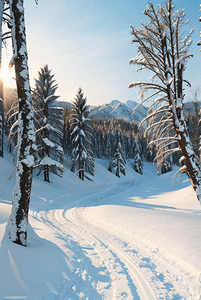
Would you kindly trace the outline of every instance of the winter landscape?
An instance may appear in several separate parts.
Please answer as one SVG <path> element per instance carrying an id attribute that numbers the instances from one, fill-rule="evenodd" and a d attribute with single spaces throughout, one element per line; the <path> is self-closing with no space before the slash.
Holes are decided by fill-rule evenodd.
<path id="1" fill-rule="evenodd" d="M 201 215 L 201 99 L 199 58 L 189 67 L 189 61 L 193 61 L 193 29 L 189 28 L 185 10 L 171 0 L 159 4 L 155 1 L 146 3 L 142 0 L 132 11 L 130 1 L 121 2 L 117 0 L 96 2 L 89 0 L 85 3 L 81 1 L 34 1 L 35 11 L 29 1 L 17 0 L 0 0 L 0 216 L 0 299 L 61 300 L 97 300 L 201 300 L 201 241 L 200 237 Z M 134 16 L 135 24 L 130 25 L 130 39 L 133 49 L 128 62 L 134 70 L 127 83 L 128 73 L 123 56 L 127 56 L 127 22 Z M 195 18 L 194 5 L 186 3 L 190 14 Z M 38 68 L 35 77 L 29 70 L 28 53 L 31 58 L 31 70 Z M 190 81 L 200 84 L 193 88 Z M 145 21 L 139 21 L 140 11 Z M 24 20 L 27 14 L 28 20 L 27 27 Z M 125 84 L 130 92 L 125 92 Z M 201 45 L 197 37 L 197 46 Z M 12 77 L 14 85 L 9 83 Z"/>
<path id="2" fill-rule="evenodd" d="M 201 245 L 199 228 L 201 224 L 201 209 L 186 176 L 178 176 L 172 186 L 172 177 L 176 169 L 171 172 L 158 176 L 156 167 L 151 163 L 145 163 L 143 175 L 133 172 L 132 162 L 128 161 L 126 171 L 126 176 L 119 178 L 107 171 L 109 165 L 107 160 L 96 159 L 96 170 L 92 181 L 86 180 L 82 182 L 69 170 L 69 162 L 65 160 L 64 175 L 62 179 L 52 174 L 51 183 L 46 183 L 42 180 L 34 177 L 31 198 L 28 237 L 28 247 L 24 248 L 11 242 L 5 238 L 1 241 L 0 258 L 0 299 L 11 299 L 15 297 L 31 299 L 173 299 L 199 299 L 200 291 L 200 274 L 201 264 L 200 255 Z M 6 224 L 10 213 L 12 201 L 12 191 L 15 182 L 14 177 L 8 179 L 14 167 L 11 154 L 5 153 L 5 158 L 1 158 L 0 181 L 1 185 L 0 216 L 1 223 L 0 228 L 1 240 L 3 237 Z"/>

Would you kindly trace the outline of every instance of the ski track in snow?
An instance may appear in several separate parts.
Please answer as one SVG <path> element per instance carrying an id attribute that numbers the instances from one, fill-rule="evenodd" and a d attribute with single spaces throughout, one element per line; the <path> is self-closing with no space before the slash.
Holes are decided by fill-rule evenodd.
<path id="1" fill-rule="evenodd" d="M 110 229 L 105 226 L 97 222 L 92 222 L 87 216 L 87 207 L 91 205 L 95 206 L 103 200 L 113 196 L 122 194 L 136 187 L 136 181 L 134 186 L 133 182 L 122 183 L 124 184 L 106 186 L 90 193 L 86 192 L 80 197 L 72 197 L 65 195 L 57 199 L 57 209 L 52 203 L 52 210 L 31 212 L 32 217 L 50 226 L 64 242 L 67 248 L 72 250 L 75 254 L 73 265 L 75 272 L 74 281 L 70 283 L 71 289 L 69 293 L 69 283 L 64 283 L 58 295 L 54 295 L 55 299 L 105 299 L 109 300 L 122 299 L 135 299 L 148 300 L 167 299 L 180 300 L 185 299 L 192 300 L 196 299 L 193 287 L 196 286 L 195 279 L 190 277 L 185 270 L 174 268 L 175 261 L 170 261 L 160 249 L 153 249 L 150 245 L 146 244 L 136 238 L 132 238 Z M 64 198 L 68 199 L 67 204 L 61 210 L 59 207 L 60 199 L 62 203 Z M 70 293 L 73 294 L 73 298 L 69 297 Z M 87 206 L 84 204 L 87 198 Z M 79 283 L 78 278 L 82 279 Z M 65 252 L 65 246 L 62 250 Z"/>

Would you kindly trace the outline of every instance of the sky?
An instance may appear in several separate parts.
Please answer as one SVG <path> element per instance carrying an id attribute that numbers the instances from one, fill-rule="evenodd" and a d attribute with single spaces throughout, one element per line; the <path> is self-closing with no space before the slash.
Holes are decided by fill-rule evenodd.
<path id="1" fill-rule="evenodd" d="M 34 78 L 38 78 L 38 72 L 46 63 L 55 75 L 55 79 L 58 85 L 57 93 L 62 101 L 73 102 L 79 87 L 81 87 L 89 105 L 102 105 L 116 99 L 124 102 L 130 99 L 136 101 L 138 90 L 128 88 L 129 83 L 135 80 L 144 79 L 143 75 L 148 79 L 142 72 L 138 72 L 135 66 L 129 64 L 130 59 L 136 56 L 137 45 L 131 43 L 130 24 L 136 27 L 141 27 L 141 20 L 148 21 L 142 12 L 148 3 L 144 0 L 139 1 L 121 0 L 61 0 L 57 1 L 49 0 L 39 0 L 37 6 L 34 0 L 25 0 L 25 16 L 27 37 L 28 59 L 31 85 L 34 86 Z M 200 1 L 176 0 L 175 4 L 177 8 L 185 8 L 187 16 L 190 20 L 185 29 L 187 34 L 194 27 L 193 42 L 191 50 L 195 56 L 189 60 L 186 71 L 186 79 L 190 81 L 194 90 L 201 85 L 201 56 L 200 49 L 196 44 L 200 38 L 201 24 L 198 20 L 201 15 L 201 11 L 199 12 Z M 5 53 L 4 49 L 3 58 L 4 65 L 6 65 L 11 55 L 9 44 Z M 186 101 L 190 96 L 190 89 L 186 87 Z M 164 3 L 162 1 L 152 1 L 155 5 Z"/>

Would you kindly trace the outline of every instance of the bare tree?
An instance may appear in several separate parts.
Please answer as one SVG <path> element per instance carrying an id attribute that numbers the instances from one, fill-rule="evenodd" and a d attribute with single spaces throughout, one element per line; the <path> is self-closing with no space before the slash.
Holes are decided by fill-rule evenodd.
<path id="1" fill-rule="evenodd" d="M 11 66 L 14 65 L 15 67 L 17 90 L 19 102 L 18 127 L 18 138 L 17 161 L 17 167 L 16 182 L 13 194 L 13 200 L 12 211 L 7 226 L 7 232 L 11 240 L 16 243 L 26 247 L 28 223 L 28 215 L 30 198 L 32 181 L 32 174 L 34 162 L 34 145 L 35 139 L 33 123 L 33 115 L 31 103 L 31 97 L 28 66 L 27 59 L 27 53 L 24 16 L 24 9 L 23 0 L 9 0 L 11 18 L 12 30 L 11 29 L 12 36 L 13 50 L 14 54 L 11 60 Z"/>
<path id="2" fill-rule="evenodd" d="M 181 28 L 189 21 L 185 21 L 185 14 L 183 9 L 176 10 L 172 0 L 166 1 L 156 10 L 151 1 L 143 13 L 150 19 L 147 24 L 142 24 L 142 28 L 136 29 L 131 25 L 131 33 L 133 36 L 133 42 L 137 42 L 138 46 L 138 55 L 129 62 L 138 66 L 138 70 L 149 70 L 153 75 L 149 82 L 143 81 L 132 82 L 129 87 L 141 87 L 139 98 L 146 92 L 150 92 L 141 103 L 141 104 L 151 98 L 155 100 L 150 106 L 147 118 L 144 121 L 148 119 L 153 120 L 146 131 L 155 130 L 151 143 L 155 143 L 157 148 L 163 149 L 159 154 L 164 158 L 170 154 L 179 151 L 182 155 L 181 160 L 184 165 L 180 168 L 180 172 L 186 172 L 196 193 L 198 200 L 200 199 L 201 172 L 199 162 L 199 158 L 194 152 L 187 130 L 183 113 L 183 84 L 185 81 L 183 77 L 187 60 L 193 55 L 188 51 L 191 44 L 190 38 L 193 30 L 185 37 L 182 38 Z M 156 117 L 160 115 L 159 121 Z"/>

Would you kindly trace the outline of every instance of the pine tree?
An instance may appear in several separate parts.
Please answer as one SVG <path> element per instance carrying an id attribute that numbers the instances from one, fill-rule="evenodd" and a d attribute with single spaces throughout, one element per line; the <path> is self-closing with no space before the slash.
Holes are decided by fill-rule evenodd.
<path id="1" fill-rule="evenodd" d="M 142 175 L 143 173 L 143 162 L 141 153 L 138 140 L 135 143 L 135 149 L 134 164 L 134 170 L 140 174 Z"/>
<path id="2" fill-rule="evenodd" d="M 112 130 L 111 133 L 110 131 L 108 142 L 108 148 L 109 162 L 109 166 L 108 171 L 112 172 L 113 169 L 117 170 L 116 171 L 116 176 L 119 177 L 120 177 L 120 172 L 124 175 L 126 175 L 126 162 L 122 145 L 122 141 L 123 139 L 121 134 L 119 130 L 117 129 L 114 135 Z"/>
<path id="3" fill-rule="evenodd" d="M 114 152 L 110 154 L 109 167 L 108 169 L 111 173 L 114 168 L 116 171 L 116 176 L 119 177 L 120 177 L 120 172 L 124 175 L 126 175 L 125 171 L 126 167 L 126 162 L 124 157 L 124 153 L 122 148 L 121 143 L 118 139 L 116 143 L 116 144 L 113 151 L 111 147 L 111 151 Z"/>
<path id="4" fill-rule="evenodd" d="M 71 161 L 72 162 L 71 171 L 74 172 L 78 171 L 78 175 L 81 180 L 84 180 L 84 172 L 89 171 L 93 176 L 94 172 L 95 163 L 94 163 L 92 147 L 93 147 L 92 141 L 92 129 L 89 123 L 90 119 L 88 117 L 89 113 L 89 109 L 86 105 L 86 100 L 82 91 L 81 87 L 80 87 L 73 103 L 74 107 L 72 110 L 71 118 L 70 122 L 72 146 Z"/>
<path id="5" fill-rule="evenodd" d="M 53 79 L 55 75 L 52 75 L 48 65 L 44 65 L 38 73 L 38 79 L 35 79 L 35 88 L 33 91 L 33 104 L 35 115 L 35 124 L 37 136 L 38 160 L 38 164 L 39 170 L 38 175 L 42 173 L 44 174 L 44 181 L 50 181 L 49 174 L 50 172 L 62 177 L 63 171 L 63 109 L 56 104 L 56 100 L 60 97 L 55 95 L 58 86 Z"/>
<path id="6" fill-rule="evenodd" d="M 63 118 L 63 145 L 64 153 L 70 155 L 72 151 L 71 139 L 70 130 L 70 117 L 71 113 L 69 108 L 65 108 Z"/>

